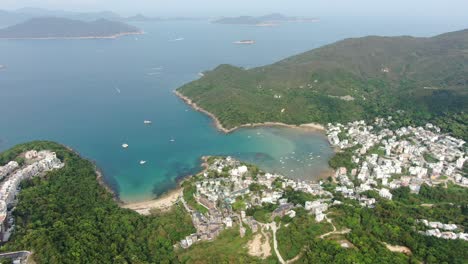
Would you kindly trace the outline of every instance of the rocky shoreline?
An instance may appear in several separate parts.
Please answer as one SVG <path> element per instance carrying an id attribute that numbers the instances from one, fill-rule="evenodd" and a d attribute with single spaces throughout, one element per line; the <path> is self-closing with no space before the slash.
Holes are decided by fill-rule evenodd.
<path id="1" fill-rule="evenodd" d="M 179 92 L 179 91 L 175 90 L 174 93 L 187 104 L 197 111 L 201 112 L 207 115 L 213 119 L 215 127 L 220 131 L 227 134 L 235 131 L 241 128 L 267 127 L 281 127 L 305 129 L 316 131 L 325 132 L 326 128 L 322 125 L 317 123 L 310 123 L 306 124 L 296 125 L 287 124 L 279 122 L 269 122 L 255 123 L 245 124 L 228 129 L 224 127 L 218 118 L 212 113 L 199 106 L 189 98 Z"/>

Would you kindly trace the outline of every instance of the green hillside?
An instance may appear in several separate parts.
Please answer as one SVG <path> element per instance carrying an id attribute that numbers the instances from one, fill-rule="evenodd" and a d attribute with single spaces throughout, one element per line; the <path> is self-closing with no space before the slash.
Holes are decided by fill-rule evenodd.
<path id="1" fill-rule="evenodd" d="M 439 116 L 451 116 L 453 112 L 459 113 L 464 123 L 456 134 L 466 135 L 467 111 L 468 54 L 468 29 L 428 38 L 403 37 L 384 37 L 372 36 L 348 39 L 288 58 L 274 64 L 249 70 L 228 65 L 222 65 L 211 71 L 205 73 L 204 77 L 183 86 L 177 90 L 191 99 L 201 107 L 216 115 L 224 127 L 229 128 L 248 123 L 271 121 L 283 122 L 287 124 L 342 122 L 385 115 L 392 115 L 398 110 L 404 110 L 405 116 L 417 120 L 431 120 Z"/>
<path id="2" fill-rule="evenodd" d="M 108 191 L 98 183 L 94 165 L 67 148 L 56 143 L 43 141 L 36 141 L 29 143 L 18 145 L 0 154 L 0 165 L 17 158 L 19 154 L 32 149 L 54 151 L 65 164 L 64 168 L 48 172 L 45 176 L 23 181 L 18 204 L 14 211 L 16 227 L 15 232 L 9 242 L 0 247 L 0 252 L 27 250 L 33 251 L 33 258 L 36 263 L 74 263 L 173 263 L 177 261 L 173 246 L 181 239 L 194 231 L 190 217 L 181 206 L 176 205 L 168 213 L 143 216 L 128 209 L 120 208 Z"/>

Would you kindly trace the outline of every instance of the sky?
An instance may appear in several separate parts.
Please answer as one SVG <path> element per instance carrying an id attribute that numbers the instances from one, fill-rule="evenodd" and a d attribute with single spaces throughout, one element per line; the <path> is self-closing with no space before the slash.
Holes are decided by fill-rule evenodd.
<path id="1" fill-rule="evenodd" d="M 151 15 L 195 16 L 255 15 L 278 12 L 290 15 L 313 16 L 374 16 L 397 17 L 403 16 L 426 17 L 464 17 L 468 18 L 468 0 L 0 0 L 0 9 L 16 9 L 24 7 L 35 7 L 73 11 L 96 11 L 109 10 L 125 15 L 140 13 Z"/>

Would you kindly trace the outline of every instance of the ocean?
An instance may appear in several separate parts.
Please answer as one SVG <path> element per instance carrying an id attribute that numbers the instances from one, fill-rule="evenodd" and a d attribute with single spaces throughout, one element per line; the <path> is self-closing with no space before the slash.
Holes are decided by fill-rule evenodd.
<path id="1" fill-rule="evenodd" d="M 200 157 L 206 155 L 228 155 L 259 165 L 262 169 L 283 174 L 289 177 L 314 180 L 328 169 L 327 161 L 334 154 L 323 133 L 277 127 L 244 128 L 227 135 L 217 131 L 209 117 L 193 110 L 173 94 L 173 90 L 186 83 L 199 77 L 199 73 L 223 63 L 227 63 L 249 68 L 263 65 L 345 38 L 375 34 L 428 36 L 465 27 L 468 23 L 461 21 L 445 22 L 413 20 L 378 19 L 352 18 L 323 18 L 319 23 L 291 23 L 273 27 L 259 27 L 236 25 L 218 25 L 203 21 L 178 21 L 133 23 L 145 31 L 145 35 L 99 40 L 0 40 L 0 64 L 7 67 L 0 71 L 0 151 L 19 143 L 38 139 L 55 141 L 68 145 L 95 163 L 104 173 L 105 179 L 125 202 L 150 199 L 175 186 L 177 179 L 200 171 Z M 232 42 L 250 38 L 256 41 L 256 45 L 237 45 Z M 144 125 L 143 120 L 152 120 L 152 125 Z M 129 144 L 128 150 L 121 147 L 123 143 Z M 140 165 L 142 159 L 147 163 Z"/>

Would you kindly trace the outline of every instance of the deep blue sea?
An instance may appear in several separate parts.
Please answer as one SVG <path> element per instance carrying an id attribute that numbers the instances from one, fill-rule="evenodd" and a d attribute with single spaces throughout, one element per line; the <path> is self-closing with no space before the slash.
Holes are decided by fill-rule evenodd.
<path id="1" fill-rule="evenodd" d="M 314 179 L 328 168 L 327 161 L 333 153 L 323 134 L 283 128 L 260 128 L 242 129 L 228 135 L 218 132 L 206 115 L 194 111 L 175 96 L 172 91 L 185 83 L 198 78 L 198 73 L 224 63 L 247 67 L 259 66 L 345 38 L 369 35 L 404 35 L 427 36 L 468 27 L 467 21 L 452 21 L 364 18 L 323 18 L 319 23 L 294 23 L 273 27 L 260 27 L 211 24 L 207 21 L 183 21 L 134 23 L 147 33 L 140 36 L 129 36 L 112 40 L 0 40 L 0 64 L 7 66 L 0 73 L 0 150 L 4 150 L 18 143 L 39 139 L 53 140 L 71 146 L 85 157 L 95 161 L 104 172 L 106 180 L 119 194 L 124 201 L 148 199 L 164 192 L 175 185 L 176 179 L 200 170 L 200 157 L 204 155 L 231 155 L 257 164 L 264 169 L 299 178 Z M 231 42 L 244 39 L 257 40 L 255 45 L 236 45 Z M 143 124 L 143 120 L 152 120 L 153 124 L 147 127 Z M 127 150 L 120 147 L 124 142 L 130 145 Z M 147 160 L 146 165 L 140 165 L 139 160 Z"/>

